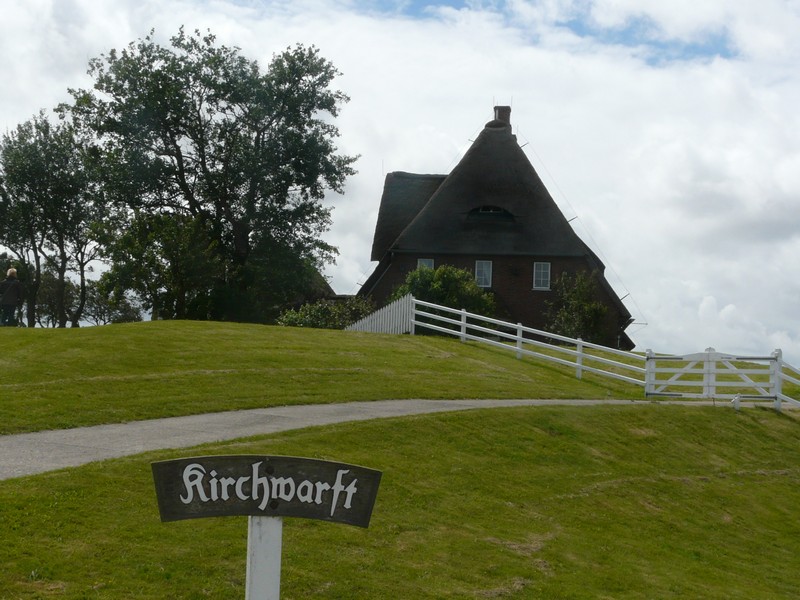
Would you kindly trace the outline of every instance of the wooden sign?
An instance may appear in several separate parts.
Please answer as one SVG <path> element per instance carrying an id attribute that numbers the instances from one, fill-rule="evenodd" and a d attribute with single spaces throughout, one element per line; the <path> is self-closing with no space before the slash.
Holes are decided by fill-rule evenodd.
<path id="1" fill-rule="evenodd" d="M 315 519 L 365 527 L 369 524 L 382 472 L 359 466 L 306 458 L 254 455 L 231 455 L 188 458 L 151 463 L 161 520 L 166 521 L 220 516 L 297 517 Z"/>

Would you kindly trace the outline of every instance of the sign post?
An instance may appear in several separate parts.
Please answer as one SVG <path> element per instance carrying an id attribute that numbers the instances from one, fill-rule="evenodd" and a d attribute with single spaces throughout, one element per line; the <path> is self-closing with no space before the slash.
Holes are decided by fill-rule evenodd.
<path id="1" fill-rule="evenodd" d="M 245 600 L 279 600 L 280 590 L 282 540 L 282 517 L 269 517 L 249 516 L 248 521 L 248 538 Z"/>
<path id="2" fill-rule="evenodd" d="M 246 600 L 279 600 L 283 517 L 311 518 L 368 528 L 381 477 L 381 472 L 359 466 L 307 458 L 253 455 L 231 455 L 188 458 L 151 463 L 160 515 L 163 522 L 197 518 L 228 516 L 249 516 L 246 586 Z"/>

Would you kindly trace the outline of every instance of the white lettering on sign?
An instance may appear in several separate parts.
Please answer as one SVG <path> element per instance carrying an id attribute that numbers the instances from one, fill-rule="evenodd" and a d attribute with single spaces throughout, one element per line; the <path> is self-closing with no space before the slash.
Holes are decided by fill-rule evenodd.
<path id="1" fill-rule="evenodd" d="M 345 494 L 343 505 L 345 509 L 351 509 L 353 497 L 356 493 L 358 479 L 354 478 L 345 487 L 345 476 L 350 473 L 350 469 L 339 469 L 333 484 L 321 481 L 302 480 L 298 482 L 292 477 L 274 477 L 260 472 L 263 461 L 252 463 L 250 474 L 239 477 L 218 477 L 215 470 L 207 472 L 204 466 L 198 463 L 191 463 L 184 468 L 182 476 L 184 492 L 180 497 L 182 503 L 189 504 L 197 499 L 202 503 L 227 501 L 234 497 L 242 501 L 260 501 L 259 510 L 264 510 L 272 500 L 280 500 L 290 502 L 296 499 L 302 503 L 322 505 L 326 501 L 326 496 L 331 495 L 331 504 L 330 517 L 334 516 L 341 494 Z"/>

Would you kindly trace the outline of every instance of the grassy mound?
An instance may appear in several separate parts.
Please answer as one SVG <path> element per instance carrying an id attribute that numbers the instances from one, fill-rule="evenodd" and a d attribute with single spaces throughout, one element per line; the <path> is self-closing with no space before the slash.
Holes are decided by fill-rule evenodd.
<path id="1" fill-rule="evenodd" d="M 764 410 L 641 405 L 480 410 L 347 424 L 305 430 L 175 452 L 160 452 L 0 483 L 0 598 L 137 598 L 141 599 L 242 598 L 245 572 L 246 518 L 227 518 L 160 524 L 148 463 L 153 460 L 201 454 L 252 453 L 299 455 L 363 464 L 385 472 L 371 526 L 366 530 L 316 521 L 285 520 L 282 598 L 593 598 L 787 598 L 800 596 L 796 557 L 800 554 L 800 469 L 797 465 L 800 429 L 796 416 Z"/>
<path id="2" fill-rule="evenodd" d="M 222 323 L 165 321 L 76 329 L 0 329 L 0 367 L 4 375 L 0 388 L 0 434 L 70 427 L 280 405 L 414 398 L 440 399 L 483 398 L 642 398 L 642 388 L 587 376 L 577 381 L 571 369 L 516 359 L 512 352 L 431 336 L 389 336 L 349 332 Z"/>
<path id="3" fill-rule="evenodd" d="M 313 521 L 285 520 L 282 598 L 399 599 L 480 598 L 800 598 L 796 567 L 800 549 L 799 413 L 640 404 L 627 406 L 544 407 L 466 411 L 327 426 L 177 451 L 163 451 L 0 483 L 0 599 L 229 599 L 244 597 L 246 526 L 244 517 L 160 523 L 149 462 L 182 456 L 237 453 L 306 456 L 365 465 L 384 472 L 371 526 L 367 530 Z M 75 330 L 0 330 L 4 379 L 0 387 L 0 427 L 4 433 L 265 406 L 395 398 L 642 398 L 642 389 L 589 377 L 577 381 L 572 370 L 514 358 L 513 353 L 441 338 L 377 335 L 215 323 L 159 322 Z"/>

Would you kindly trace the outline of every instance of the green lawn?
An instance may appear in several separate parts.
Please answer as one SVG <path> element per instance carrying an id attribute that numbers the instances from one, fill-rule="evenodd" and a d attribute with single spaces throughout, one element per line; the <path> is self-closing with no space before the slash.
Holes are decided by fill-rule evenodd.
<path id="1" fill-rule="evenodd" d="M 800 597 L 797 558 L 800 554 L 800 466 L 800 425 L 796 417 L 767 411 L 651 405 L 481 410 L 337 425 L 181 451 L 160 452 L 0 483 L 0 598 L 49 598 L 158 599 L 243 598 L 247 519 L 235 517 L 168 523 L 159 522 L 149 464 L 153 460 L 201 454 L 254 453 L 307 456 L 365 465 L 382 470 L 384 474 L 370 529 L 287 518 L 284 527 L 282 598 L 414 598 L 669 598 L 768 599 Z"/>
<path id="2" fill-rule="evenodd" d="M 160 523 L 149 465 L 152 461 L 203 454 L 260 454 L 304 456 L 364 465 L 384 472 L 370 529 L 288 518 L 284 528 L 282 599 L 363 599 L 514 598 L 635 599 L 668 598 L 755 599 L 800 598 L 797 568 L 800 551 L 800 412 L 669 406 L 654 403 L 618 406 L 548 407 L 478 410 L 334 425 L 175 451 L 161 451 L 0 483 L 0 600 L 83 599 L 241 599 L 244 595 L 247 520 L 235 517 Z M 384 336 L 208 323 L 148 323 L 78 330 L 0 330 L 3 352 L 2 424 L 8 432 L 276 404 L 419 397 L 621 397 L 642 398 L 640 388 L 593 379 L 575 380 L 570 370 L 544 366 L 493 349 L 432 337 Z"/>
<path id="3" fill-rule="evenodd" d="M 0 385 L 0 434 L 280 405 L 414 398 L 439 399 L 480 398 L 643 398 L 642 388 L 586 375 L 580 382 L 569 368 L 515 359 L 514 352 L 432 336 L 387 336 L 363 333 L 222 323 L 163 321 L 78 329 L 0 329 L 0 368 L 4 376 Z"/>

